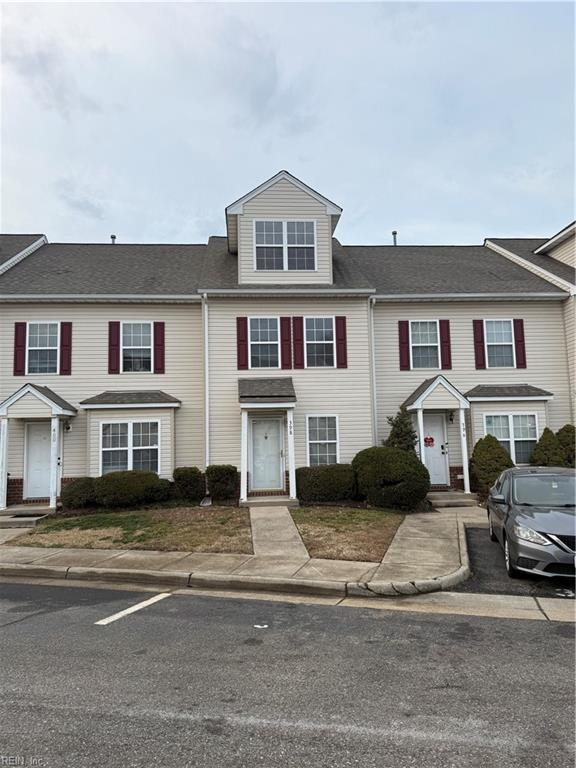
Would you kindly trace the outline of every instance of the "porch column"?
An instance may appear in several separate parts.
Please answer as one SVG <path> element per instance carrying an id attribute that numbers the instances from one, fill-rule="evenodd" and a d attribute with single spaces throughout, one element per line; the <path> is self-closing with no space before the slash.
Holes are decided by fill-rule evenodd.
<path id="1" fill-rule="evenodd" d="M 294 408 L 287 408 L 287 428 L 288 450 L 289 487 L 289 496 L 292 500 L 296 498 L 296 487 L 295 464 L 294 435 Z"/>
<path id="2" fill-rule="evenodd" d="M 246 409 L 241 409 L 241 455 L 240 472 L 241 474 L 240 501 L 244 502 L 247 501 L 247 474 L 248 452 L 248 413 Z"/>
<path id="3" fill-rule="evenodd" d="M 423 409 L 419 408 L 417 411 L 418 435 L 419 439 L 420 453 L 420 461 L 425 465 L 425 457 L 424 430 Z"/>
<path id="4" fill-rule="evenodd" d="M 0 418 L 0 509 L 5 509 L 7 506 L 7 458 L 8 436 L 8 418 Z"/>
<path id="5" fill-rule="evenodd" d="M 468 464 L 467 429 L 466 431 L 465 413 L 465 409 L 460 407 L 459 412 L 460 435 L 461 443 L 461 450 L 463 466 L 464 489 L 465 493 L 470 493 L 469 469 Z"/>
<path id="6" fill-rule="evenodd" d="M 59 463 L 60 427 L 60 418 L 52 416 L 51 421 L 51 431 L 50 454 L 50 507 L 55 508 L 57 503 L 58 489 Z"/>

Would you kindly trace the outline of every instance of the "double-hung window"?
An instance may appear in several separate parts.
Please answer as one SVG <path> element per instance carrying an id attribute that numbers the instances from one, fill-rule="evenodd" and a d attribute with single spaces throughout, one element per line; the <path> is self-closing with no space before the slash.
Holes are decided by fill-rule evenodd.
<path id="1" fill-rule="evenodd" d="M 103 475 L 111 472 L 129 470 L 145 470 L 159 473 L 159 422 L 122 422 L 102 423 L 101 428 L 101 474 Z"/>
<path id="2" fill-rule="evenodd" d="M 250 368 L 278 368 L 280 357 L 280 346 L 279 323 L 278 318 L 249 318 Z"/>
<path id="3" fill-rule="evenodd" d="M 45 323 L 31 322 L 27 324 L 27 374 L 58 374 L 59 362 L 59 322 L 53 322 Z"/>
<path id="4" fill-rule="evenodd" d="M 336 416 L 308 416 L 307 421 L 309 466 L 313 466 L 338 463 L 339 446 L 338 445 L 338 420 Z"/>
<path id="5" fill-rule="evenodd" d="M 254 222 L 255 246 L 255 267 L 257 271 L 314 271 L 316 267 L 316 238 L 314 221 L 278 221 L 264 220 Z"/>
<path id="6" fill-rule="evenodd" d="M 151 372 L 153 363 L 152 360 L 153 355 L 152 338 L 152 322 L 122 322 L 122 352 L 121 356 L 122 364 L 122 372 Z"/>
<path id="7" fill-rule="evenodd" d="M 440 366 L 439 339 L 438 320 L 431 321 L 410 321 L 410 342 L 411 364 L 411 369 L 438 369 Z"/>
<path id="8" fill-rule="evenodd" d="M 305 320 L 305 359 L 307 368 L 320 367 L 335 367 L 335 342 L 334 321 L 334 317 L 307 317 Z"/>
<path id="9" fill-rule="evenodd" d="M 515 464 L 529 464 L 531 455 L 537 440 L 537 419 L 535 414 L 494 414 L 485 416 L 485 432 L 496 437 L 504 448 L 508 451 Z"/>
<path id="10" fill-rule="evenodd" d="M 485 330 L 486 358 L 488 368 L 511 367 L 515 367 L 514 337 L 513 324 L 512 320 L 485 320 Z"/>

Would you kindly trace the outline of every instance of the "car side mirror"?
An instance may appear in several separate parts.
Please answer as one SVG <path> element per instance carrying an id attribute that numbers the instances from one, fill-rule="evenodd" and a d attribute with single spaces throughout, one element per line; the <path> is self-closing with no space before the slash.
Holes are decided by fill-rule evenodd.
<path id="1" fill-rule="evenodd" d="M 490 496 L 490 500 L 494 503 L 496 504 L 505 505 L 506 501 L 505 497 L 501 494 L 495 494 Z"/>

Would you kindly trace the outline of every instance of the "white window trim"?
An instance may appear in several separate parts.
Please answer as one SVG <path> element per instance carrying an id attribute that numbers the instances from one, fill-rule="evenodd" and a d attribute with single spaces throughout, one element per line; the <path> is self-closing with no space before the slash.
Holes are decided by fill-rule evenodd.
<path id="1" fill-rule="evenodd" d="M 425 319 L 412 319 L 408 321 L 409 323 L 409 338 L 410 360 L 410 370 L 441 370 L 441 356 L 440 343 L 439 320 Z M 412 351 L 413 347 L 412 336 L 412 324 L 417 322 L 426 323 L 433 323 L 436 325 L 437 335 L 437 343 L 436 343 L 438 359 L 438 366 L 434 367 L 421 367 L 415 368 L 413 364 L 413 356 Z M 428 347 L 435 346 L 432 344 L 422 344 L 418 343 L 413 346 L 424 346 Z"/>
<path id="2" fill-rule="evenodd" d="M 515 443 L 516 439 L 520 440 L 524 440 L 528 438 L 516 438 L 514 434 L 513 416 L 531 416 L 535 418 L 536 434 L 534 441 L 536 443 L 539 441 L 540 434 L 538 414 L 534 412 L 490 412 L 483 414 L 484 437 L 490 434 L 487 430 L 487 418 L 496 416 L 500 417 L 505 415 L 508 419 L 509 427 L 510 455 L 513 462 L 516 465 Z M 528 466 L 526 465 L 517 465 L 520 466 Z"/>
<path id="3" fill-rule="evenodd" d="M 61 340 L 61 322 L 53 320 L 35 320 L 26 322 L 25 364 L 26 376 L 41 376 L 60 375 Z M 57 368 L 55 372 L 45 373 L 47 372 L 35 372 L 33 373 L 29 371 L 29 325 L 39 325 L 41 324 L 53 324 L 57 325 Z M 48 347 L 40 348 L 36 347 L 33 349 L 54 349 L 54 347 Z"/>
<path id="4" fill-rule="evenodd" d="M 280 272 L 286 272 L 302 274 L 306 274 L 318 271 L 317 254 L 317 221 L 312 219 L 294 218 L 260 217 L 253 220 L 253 268 L 255 272 L 274 274 Z M 313 248 L 314 256 L 314 270 L 288 270 L 288 255 L 287 226 L 287 222 L 312 223 L 314 227 L 314 244 Z M 265 222 L 267 221 L 282 222 L 282 232 L 283 266 L 282 270 L 257 269 L 257 259 L 256 226 L 257 222 Z M 261 247 L 280 247 L 279 245 L 273 246 L 260 246 Z M 299 246 L 290 246 L 294 248 Z M 312 247 L 310 246 L 301 246 L 304 247 Z"/>
<path id="5" fill-rule="evenodd" d="M 339 419 L 338 415 L 331 413 L 315 413 L 306 415 L 306 442 L 307 464 L 308 467 L 312 466 L 310 463 L 310 441 L 309 420 L 312 418 L 334 418 L 336 421 L 336 441 L 313 441 L 316 443 L 331 443 L 336 442 L 336 463 L 340 464 L 340 440 Z M 330 465 L 313 465 L 316 466 L 332 466 Z"/>
<path id="6" fill-rule="evenodd" d="M 134 419 L 122 419 L 118 418 L 114 419 L 110 418 L 105 421 L 100 422 L 99 437 L 99 475 L 102 476 L 103 466 L 103 450 L 127 450 L 128 454 L 128 458 L 127 471 L 131 471 L 133 466 L 133 427 L 134 423 L 145 423 L 156 424 L 158 429 L 158 466 L 157 475 L 161 476 L 161 422 L 157 419 L 148 419 L 144 418 Z M 103 449 L 103 427 L 110 424 L 128 424 L 128 445 L 126 449 L 120 448 Z M 156 448 L 156 446 L 147 446 L 147 448 Z M 137 449 L 141 449 L 140 445 Z"/>
<path id="7" fill-rule="evenodd" d="M 337 361 L 336 357 L 337 353 L 336 346 L 336 337 L 335 316 L 331 315 L 318 315 L 312 316 L 308 315 L 303 317 L 303 325 L 304 361 L 306 369 L 319 370 L 331 370 L 337 368 Z M 328 344 L 331 342 L 307 342 L 306 337 L 306 321 L 309 319 L 332 319 L 333 338 L 332 342 L 333 348 L 333 366 L 309 366 L 308 363 L 307 347 L 308 343 L 323 343 Z"/>
<path id="8" fill-rule="evenodd" d="M 516 349 L 514 326 L 513 320 L 509 318 L 488 318 L 483 320 L 484 343 L 486 368 L 497 369 L 516 369 Z M 487 341 L 487 322 L 509 322 L 511 326 L 512 338 L 511 347 L 512 345 L 513 362 L 512 366 L 489 366 L 488 346 L 502 346 L 502 343 L 490 342 Z"/>
<path id="9" fill-rule="evenodd" d="M 280 320 L 279 316 L 271 315 L 264 315 L 260 316 L 248 316 L 248 364 L 249 370 L 277 370 L 281 368 L 281 347 L 280 324 Z M 251 320 L 276 320 L 277 326 L 277 331 L 278 339 L 277 343 L 278 351 L 278 366 L 260 366 L 252 367 L 252 343 L 260 345 L 267 344 L 271 344 L 274 342 L 252 342 L 251 337 Z"/>
<path id="10" fill-rule="evenodd" d="M 149 320 L 127 320 L 120 323 L 120 372 L 123 374 L 134 374 L 139 375 L 154 374 L 154 322 Z M 124 350 L 123 335 L 123 331 L 124 325 L 131 325 L 134 324 L 150 324 L 150 340 L 151 362 L 151 367 L 150 371 L 125 371 L 123 354 Z M 126 349 L 141 348 L 146 348 L 144 347 L 126 347 Z"/>

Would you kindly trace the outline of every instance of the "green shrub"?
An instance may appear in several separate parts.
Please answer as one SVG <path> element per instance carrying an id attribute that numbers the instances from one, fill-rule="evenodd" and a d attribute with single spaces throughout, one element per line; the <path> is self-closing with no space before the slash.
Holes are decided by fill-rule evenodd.
<path id="1" fill-rule="evenodd" d="M 187 501 L 196 502 L 200 501 L 206 494 L 205 480 L 203 474 L 197 467 L 180 467 L 175 469 L 173 474 L 176 491 L 178 496 Z"/>
<path id="2" fill-rule="evenodd" d="M 576 430 L 573 424 L 565 424 L 556 434 L 562 455 L 562 466 L 575 468 L 576 436 Z"/>
<path id="3" fill-rule="evenodd" d="M 236 499 L 239 494 L 239 475 L 236 467 L 232 465 L 209 465 L 206 470 L 206 476 L 208 491 L 211 497 L 216 500 L 227 500 Z"/>
<path id="4" fill-rule="evenodd" d="M 334 464 L 318 466 L 296 468 L 296 476 L 297 494 L 300 502 L 334 502 L 352 499 L 355 494 L 355 473 L 350 464 Z"/>
<path id="5" fill-rule="evenodd" d="M 94 485 L 95 493 L 95 501 L 98 506 L 109 507 L 129 507 L 149 503 L 164 501 L 170 498 L 172 485 L 169 481 L 159 478 L 154 472 L 142 471 L 122 471 L 120 472 L 112 472 L 95 479 Z"/>
<path id="6" fill-rule="evenodd" d="M 543 466 L 554 467 L 563 466 L 564 454 L 558 437 L 546 426 L 543 431 L 531 454 L 530 464 L 534 466 Z"/>
<path id="7" fill-rule="evenodd" d="M 363 450 L 352 460 L 352 465 L 355 469 L 359 493 L 373 506 L 404 510 L 411 510 L 424 500 L 430 488 L 430 477 L 427 469 L 419 460 L 414 452 L 388 447 L 377 447 Z"/>
<path id="8" fill-rule="evenodd" d="M 488 435 L 478 441 L 474 447 L 470 461 L 470 477 L 472 490 L 477 492 L 481 500 L 487 499 L 489 490 L 502 472 L 506 469 L 514 466 L 509 454 L 493 435 Z"/>
<path id="9" fill-rule="evenodd" d="M 81 477 L 73 480 L 62 486 L 60 497 L 62 505 L 65 510 L 86 508 L 95 504 L 95 497 L 94 478 L 88 477 Z"/>
<path id="10" fill-rule="evenodd" d="M 415 446 L 418 440 L 418 435 L 413 425 L 411 416 L 403 405 L 394 417 L 387 417 L 388 424 L 392 427 L 389 436 L 383 443 L 384 446 L 394 448 L 415 452 Z"/>

